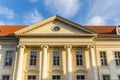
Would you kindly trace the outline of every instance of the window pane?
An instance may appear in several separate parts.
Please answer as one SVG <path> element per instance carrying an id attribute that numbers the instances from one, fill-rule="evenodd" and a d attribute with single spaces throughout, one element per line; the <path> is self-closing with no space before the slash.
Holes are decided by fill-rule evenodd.
<path id="1" fill-rule="evenodd" d="M 85 76 L 83 75 L 77 75 L 76 78 L 76 80 L 85 80 Z"/>
<path id="2" fill-rule="evenodd" d="M 36 65 L 37 57 L 37 51 L 31 51 L 30 54 L 30 65 Z"/>
<path id="3" fill-rule="evenodd" d="M 101 65 L 107 65 L 106 52 L 105 51 L 101 51 L 100 53 Z"/>
<path id="4" fill-rule="evenodd" d="M 9 80 L 9 75 L 3 75 L 2 80 Z"/>
<path id="5" fill-rule="evenodd" d="M 56 66 L 60 65 L 60 51 L 53 51 L 53 65 L 58 65 Z"/>
<path id="6" fill-rule="evenodd" d="M 53 75 L 52 78 L 52 80 L 61 80 L 61 79 L 60 75 Z"/>
<path id="7" fill-rule="evenodd" d="M 110 80 L 110 75 L 103 75 L 103 80 Z"/>
<path id="8" fill-rule="evenodd" d="M 120 65 L 120 52 L 116 52 L 114 53 L 115 57 L 116 65 Z"/>
<path id="9" fill-rule="evenodd" d="M 12 64 L 13 55 L 13 51 L 6 51 L 6 57 L 5 62 L 5 66 L 11 66 Z"/>
<path id="10" fill-rule="evenodd" d="M 36 76 L 34 75 L 29 75 L 28 78 L 28 80 L 36 80 Z"/>
<path id="11" fill-rule="evenodd" d="M 76 65 L 83 65 L 83 55 L 82 51 L 76 51 Z"/>

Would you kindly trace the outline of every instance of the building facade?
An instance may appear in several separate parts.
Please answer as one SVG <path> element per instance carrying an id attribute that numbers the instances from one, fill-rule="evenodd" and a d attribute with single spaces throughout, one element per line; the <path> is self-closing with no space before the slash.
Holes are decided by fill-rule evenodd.
<path id="1" fill-rule="evenodd" d="M 53 16 L 53 17 L 46 19 L 42 21 L 29 26 L 0 26 L 0 80 L 120 80 L 120 38 L 119 34 L 120 32 L 120 28 L 116 26 L 82 26 L 58 16 Z"/>

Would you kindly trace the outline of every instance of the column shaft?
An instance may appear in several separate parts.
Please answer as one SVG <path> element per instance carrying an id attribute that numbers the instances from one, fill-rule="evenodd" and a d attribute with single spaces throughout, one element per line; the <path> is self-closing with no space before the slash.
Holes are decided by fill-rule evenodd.
<path id="1" fill-rule="evenodd" d="M 92 79 L 94 80 L 98 80 L 98 74 L 96 62 L 95 53 L 94 47 L 90 47 L 90 55 L 91 65 L 92 75 Z"/>
<path id="2" fill-rule="evenodd" d="M 40 80 L 47 80 L 48 73 L 48 69 L 47 65 L 49 65 L 47 61 L 47 51 L 48 47 L 46 46 L 42 46 L 42 53 L 43 57 L 42 66 L 42 79 Z"/>
<path id="3" fill-rule="evenodd" d="M 20 45 L 19 50 L 18 63 L 17 69 L 16 80 L 22 80 L 22 76 L 23 66 L 23 62 L 24 52 L 24 48 L 25 47 L 21 46 Z"/>
<path id="4" fill-rule="evenodd" d="M 71 49 L 72 47 L 71 46 L 67 46 L 66 48 L 67 58 L 66 56 L 67 60 L 67 80 L 72 80 L 72 56 Z"/>

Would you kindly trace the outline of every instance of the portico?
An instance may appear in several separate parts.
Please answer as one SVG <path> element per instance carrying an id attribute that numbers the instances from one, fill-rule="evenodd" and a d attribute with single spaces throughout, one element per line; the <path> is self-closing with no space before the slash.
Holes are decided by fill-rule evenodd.
<path id="1" fill-rule="evenodd" d="M 79 26 L 76 24 L 72 24 L 67 21 L 61 19 L 54 16 L 54 17 L 33 25 L 29 27 L 22 30 L 18 31 L 15 33 L 19 38 L 19 45 L 25 46 L 23 47 L 19 47 L 18 66 L 20 67 L 17 67 L 16 78 L 18 80 L 24 80 L 31 79 L 44 80 L 53 79 L 53 80 L 58 78 L 64 80 L 74 80 L 78 77 L 84 78 L 85 79 L 98 80 L 97 73 L 97 71 L 95 59 L 95 54 L 94 40 L 96 38 L 96 34 L 95 32 Z M 88 55 L 90 56 L 85 56 Z M 87 76 L 90 75 L 92 76 Z"/>

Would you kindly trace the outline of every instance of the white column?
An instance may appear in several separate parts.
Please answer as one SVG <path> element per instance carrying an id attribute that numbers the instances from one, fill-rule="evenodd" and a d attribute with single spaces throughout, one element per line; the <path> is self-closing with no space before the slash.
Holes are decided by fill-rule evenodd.
<path id="1" fill-rule="evenodd" d="M 72 46 L 66 46 L 66 51 L 67 55 L 66 56 L 67 60 L 66 58 L 67 62 L 66 68 L 67 72 L 67 80 L 72 80 L 72 53 L 71 52 Z"/>
<path id="2" fill-rule="evenodd" d="M 19 46 L 19 50 L 18 63 L 17 67 L 16 80 L 22 80 L 22 76 L 23 66 L 23 62 L 24 52 L 24 48 L 26 47 L 22 46 Z"/>
<path id="3" fill-rule="evenodd" d="M 91 68 L 92 76 L 92 80 L 98 80 L 98 74 L 96 62 L 95 49 L 94 50 L 95 47 L 94 46 L 90 46 L 90 56 Z"/>
<path id="4" fill-rule="evenodd" d="M 42 46 L 42 53 L 43 57 L 42 61 L 43 59 L 42 64 L 42 75 L 41 73 L 42 77 L 41 75 L 41 80 L 47 80 L 48 74 L 48 66 L 46 66 L 50 64 L 48 64 L 47 53 L 48 46 Z"/>

